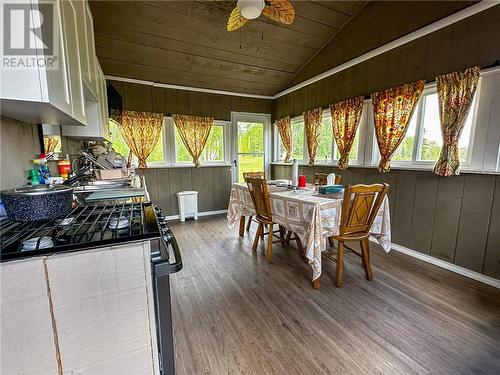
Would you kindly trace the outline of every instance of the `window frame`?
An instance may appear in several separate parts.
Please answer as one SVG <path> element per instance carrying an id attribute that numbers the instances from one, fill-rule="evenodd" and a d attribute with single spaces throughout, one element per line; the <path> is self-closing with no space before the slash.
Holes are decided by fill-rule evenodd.
<path id="1" fill-rule="evenodd" d="M 355 159 L 349 160 L 349 165 L 362 165 L 364 160 L 364 141 L 366 130 L 367 118 L 366 99 L 365 103 L 357 131 L 358 141 L 357 158 Z M 273 149 L 274 147 L 273 157 L 274 163 L 284 163 L 284 159 L 280 159 L 280 153 L 281 141 L 276 123 L 273 123 Z M 307 165 L 309 158 L 305 129 L 305 124 L 303 115 L 292 117 L 291 124 L 303 123 L 302 124 L 304 134 L 303 151 L 304 158 L 297 161 L 301 165 Z M 322 159 L 316 161 L 315 165 L 322 166 L 327 166 L 336 165 L 338 161 L 336 154 L 338 150 L 336 142 L 332 133 L 332 145 L 331 158 L 326 162 Z M 329 108 L 323 109 L 323 114 L 322 121 L 326 118 L 331 118 L 331 112 Z"/>
<path id="2" fill-rule="evenodd" d="M 176 155 L 177 149 L 175 139 L 175 124 L 171 116 L 164 116 L 166 138 L 163 139 L 169 140 L 164 142 L 164 149 L 166 149 L 166 155 L 168 155 L 163 166 L 172 167 L 194 167 L 193 161 L 179 162 L 176 159 Z M 227 166 L 231 165 L 230 160 L 230 141 L 231 143 L 230 134 L 230 121 L 214 120 L 213 126 L 221 126 L 223 130 L 223 153 L 224 157 L 222 161 L 201 161 L 201 167 L 210 166 Z"/>
<path id="3" fill-rule="evenodd" d="M 407 169 L 423 169 L 432 170 L 438 160 L 418 160 L 421 156 L 421 149 L 423 140 L 425 111 L 425 103 L 427 96 L 437 94 L 436 83 L 432 82 L 425 86 L 414 113 L 417 117 L 415 133 L 415 140 L 413 145 L 412 160 L 391 160 L 391 166 Z M 466 159 L 460 162 L 460 169 L 466 170 L 471 168 L 471 164 L 474 146 L 474 142 L 476 130 L 477 115 L 480 92 L 480 83 L 477 88 L 470 111 L 472 111 L 472 122 L 470 136 L 468 144 Z M 377 166 L 380 160 L 380 154 L 375 133 L 373 130 L 373 146 L 371 166 Z M 372 115 L 371 122 L 374 129 L 374 120 Z"/>

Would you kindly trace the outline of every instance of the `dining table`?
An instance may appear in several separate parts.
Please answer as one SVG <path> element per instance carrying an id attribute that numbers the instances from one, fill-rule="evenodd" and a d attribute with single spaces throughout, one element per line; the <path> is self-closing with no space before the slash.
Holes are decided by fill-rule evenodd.
<path id="1" fill-rule="evenodd" d="M 304 254 L 309 265 L 312 269 L 312 283 L 315 288 L 319 288 L 322 269 L 322 252 L 326 250 L 327 239 L 339 234 L 343 198 L 343 194 L 329 195 L 319 194 L 314 187 L 310 185 L 304 189 L 289 189 L 287 186 L 268 185 L 273 222 L 294 233 L 299 237 L 304 247 Z M 231 190 L 227 216 L 229 228 L 233 228 L 239 219 L 239 235 L 243 238 L 245 230 L 245 220 L 255 216 L 255 209 L 246 183 L 233 183 Z M 391 248 L 391 231 L 389 202 L 386 195 L 382 204 L 376 216 L 370 231 L 371 237 L 375 238 L 385 252 L 389 252 Z"/>

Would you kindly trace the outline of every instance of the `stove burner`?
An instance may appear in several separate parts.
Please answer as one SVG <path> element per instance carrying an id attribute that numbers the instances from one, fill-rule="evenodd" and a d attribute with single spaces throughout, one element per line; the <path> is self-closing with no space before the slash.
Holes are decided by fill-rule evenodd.
<path id="1" fill-rule="evenodd" d="M 87 206 L 79 206 L 73 209 L 67 216 L 56 219 L 37 222 L 17 222 L 9 220 L 0 220 L 0 257 L 1 261 L 33 255 L 80 249 L 96 246 L 105 246 L 124 242 L 149 239 L 162 237 L 162 230 L 158 221 L 158 215 L 151 203 L 114 203 L 105 205 Z"/>
<path id="2" fill-rule="evenodd" d="M 66 226 L 70 224 L 74 221 L 75 218 L 73 217 L 68 217 L 63 219 L 57 224 L 60 226 Z"/>
<path id="3" fill-rule="evenodd" d="M 126 218 L 120 218 L 122 219 L 115 218 L 111 218 L 109 224 L 109 228 L 114 229 L 118 229 L 118 230 L 127 228 L 129 225 L 129 220 Z"/>
<path id="4" fill-rule="evenodd" d="M 43 237 L 36 237 L 25 240 L 22 243 L 22 250 L 25 251 L 31 251 L 37 249 L 44 249 L 51 248 L 55 245 L 54 244 L 51 237 L 45 236 Z M 37 246 L 37 242 L 38 244 L 39 242 L 38 247 Z"/>

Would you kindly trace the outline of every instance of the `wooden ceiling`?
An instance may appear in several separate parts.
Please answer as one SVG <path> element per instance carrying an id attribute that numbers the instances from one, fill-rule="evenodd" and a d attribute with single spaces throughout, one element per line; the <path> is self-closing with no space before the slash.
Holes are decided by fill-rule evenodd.
<path id="1" fill-rule="evenodd" d="M 352 58 L 455 12 L 471 4 L 471 1 L 422 1 L 406 2 L 384 1 L 292 1 L 296 12 L 295 21 L 290 25 L 280 25 L 262 16 L 256 20 L 251 20 L 238 31 L 226 32 L 226 22 L 237 1 L 113 1 L 91 0 L 90 4 L 93 13 L 97 55 L 105 74 L 160 83 L 271 96 L 283 89 L 339 64 L 345 59 Z"/>
<path id="2" fill-rule="evenodd" d="M 293 1 L 296 17 L 292 26 L 279 25 L 264 17 L 250 21 L 240 31 L 226 32 L 226 21 L 237 1 L 91 1 L 91 8 L 93 13 L 97 55 L 105 74 L 171 84 L 264 95 L 272 95 L 277 92 L 365 5 L 366 1 Z"/>

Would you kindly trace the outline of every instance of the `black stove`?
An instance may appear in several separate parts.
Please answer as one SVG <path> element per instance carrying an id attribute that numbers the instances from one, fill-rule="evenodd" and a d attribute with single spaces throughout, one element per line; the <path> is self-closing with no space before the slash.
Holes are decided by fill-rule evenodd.
<path id="1" fill-rule="evenodd" d="M 22 223 L 5 219 L 0 221 L 0 258 L 1 262 L 29 257 L 45 255 L 68 251 L 76 251 L 137 241 L 149 241 L 151 250 L 151 267 L 154 296 L 157 337 L 160 368 L 160 375 L 175 374 L 169 274 L 170 275 L 183 269 L 181 255 L 175 238 L 160 210 L 151 203 L 118 203 L 116 204 L 76 207 L 67 216 L 52 220 Z"/>
<path id="2" fill-rule="evenodd" d="M 8 260 L 74 250 L 111 245 L 126 242 L 164 237 L 170 232 L 158 209 L 150 203 L 122 203 L 120 204 L 75 207 L 67 216 L 57 219 L 26 223 L 4 220 L 0 221 L 0 261 Z"/>

